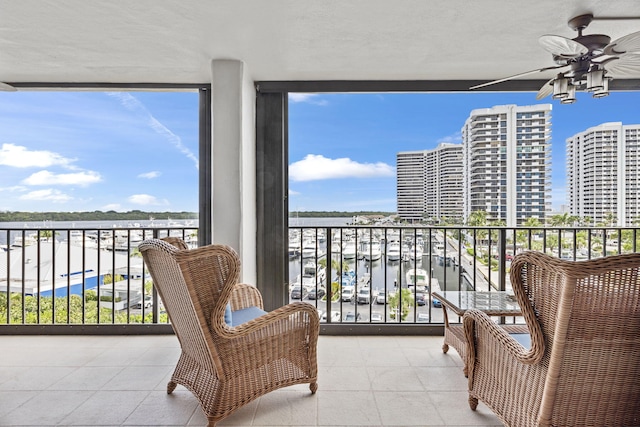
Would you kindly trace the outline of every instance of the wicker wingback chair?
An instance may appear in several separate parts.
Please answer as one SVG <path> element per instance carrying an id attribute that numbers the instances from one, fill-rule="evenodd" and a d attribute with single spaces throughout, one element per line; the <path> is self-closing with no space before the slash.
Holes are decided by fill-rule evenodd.
<path id="1" fill-rule="evenodd" d="M 190 390 L 198 399 L 210 426 L 255 399 L 271 391 L 295 384 L 308 383 L 313 394 L 317 389 L 317 343 L 319 328 L 319 319 L 316 309 L 307 303 L 295 302 L 265 314 L 260 293 L 254 286 L 238 283 L 240 260 L 233 248 L 222 245 L 211 245 L 189 250 L 179 241 L 168 242 L 158 239 L 150 239 L 142 242 L 139 247 L 155 286 L 163 302 L 181 347 L 182 353 L 167 388 L 170 394 L 179 383 Z M 225 318 L 229 304 L 234 318 L 245 312 L 243 319 L 247 320 L 246 310 L 259 316 L 238 325 L 236 320 L 231 326 Z"/>
<path id="2" fill-rule="evenodd" d="M 566 261 L 535 252 L 526 252 L 515 257 L 511 265 L 511 282 L 531 334 L 531 349 L 524 348 L 484 314 L 476 310 L 467 311 L 463 319 L 468 348 L 468 364 L 469 404 L 474 411 L 480 399 L 508 426 L 640 426 L 640 254 L 617 255 L 585 261 Z"/>

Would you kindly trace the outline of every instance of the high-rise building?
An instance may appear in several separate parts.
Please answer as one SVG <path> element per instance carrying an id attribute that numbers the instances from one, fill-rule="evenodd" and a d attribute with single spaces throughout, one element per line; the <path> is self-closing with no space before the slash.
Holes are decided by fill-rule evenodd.
<path id="1" fill-rule="evenodd" d="M 397 211 L 400 217 L 405 220 L 420 220 L 423 218 L 425 202 L 425 173 L 424 168 L 425 160 L 424 151 L 398 152 L 397 155 L 396 167 L 397 175 Z"/>
<path id="2" fill-rule="evenodd" d="M 571 214 L 583 218 L 590 217 L 593 224 L 628 226 L 640 218 L 640 125 L 624 125 L 620 122 L 611 122 L 592 127 L 567 139 L 567 176 L 569 208 Z"/>
<path id="3" fill-rule="evenodd" d="M 462 220 L 462 197 L 461 193 L 462 177 L 462 146 L 458 144 L 442 143 L 432 150 L 401 152 L 397 154 L 397 193 L 398 213 L 403 220 L 415 220 L 426 219 L 434 221 L 449 220 Z"/>
<path id="4" fill-rule="evenodd" d="M 472 110 L 462 129 L 463 147 L 463 205 L 464 217 L 468 218 L 472 211 L 486 211 L 488 220 L 504 220 L 507 226 L 520 225 L 529 218 L 536 218 L 543 223 L 551 206 L 547 199 L 551 190 L 550 151 L 551 103 L 528 106 L 505 105 L 482 109 Z"/>

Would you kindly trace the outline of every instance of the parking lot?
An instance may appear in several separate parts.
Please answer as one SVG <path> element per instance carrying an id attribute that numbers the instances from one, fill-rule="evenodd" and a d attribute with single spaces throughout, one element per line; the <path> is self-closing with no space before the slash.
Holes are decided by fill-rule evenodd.
<path id="1" fill-rule="evenodd" d="M 380 304 L 376 302 L 376 297 L 372 295 L 370 303 L 367 304 L 357 303 L 355 298 L 350 301 L 335 301 L 331 302 L 331 308 L 332 315 L 326 317 L 327 309 L 326 297 L 319 300 L 309 299 L 308 294 L 301 300 L 316 307 L 321 317 L 321 321 L 328 322 L 362 322 L 366 323 L 375 322 L 397 322 L 398 318 L 392 320 L 391 315 L 393 308 L 388 304 Z M 442 308 L 433 307 L 431 303 L 420 306 L 417 303 L 410 307 L 408 316 L 402 322 L 412 323 L 417 322 L 423 322 L 442 323 L 443 319 Z M 290 301 L 299 301 L 297 298 Z M 349 314 L 353 314 L 353 319 Z"/>

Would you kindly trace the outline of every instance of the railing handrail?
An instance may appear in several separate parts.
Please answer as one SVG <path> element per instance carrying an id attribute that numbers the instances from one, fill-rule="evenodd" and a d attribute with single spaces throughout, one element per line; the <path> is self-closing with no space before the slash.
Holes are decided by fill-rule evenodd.
<path id="1" fill-rule="evenodd" d="M 112 330 L 124 325 L 145 329 L 158 327 L 166 331 L 170 324 L 155 290 L 151 288 L 152 302 L 148 308 L 144 300 L 145 288 L 150 278 L 141 261 L 132 257 L 135 251 L 132 239 L 178 235 L 195 247 L 198 228 L 193 226 L 89 227 L 58 227 L 47 224 L 39 229 L 0 225 L 0 240 L 4 241 L 4 251 L 0 250 L 0 328 L 19 326 L 82 326 L 88 328 L 109 325 Z M 524 249 L 540 250 L 556 256 L 574 259 L 598 257 L 618 253 L 637 251 L 640 227 L 553 225 L 518 226 L 490 225 L 461 226 L 457 225 L 392 224 L 347 224 L 343 225 L 290 225 L 290 232 L 299 232 L 301 253 L 304 232 L 325 242 L 315 247 L 308 260 L 319 263 L 322 258 L 339 261 L 338 268 L 329 261 L 326 267 L 327 284 L 315 283 L 315 292 L 322 285 L 329 290 L 334 279 L 343 274 L 345 253 L 334 252 L 331 245 L 333 234 L 338 233 L 343 244 L 345 235 L 354 233 L 354 243 L 383 238 L 381 260 L 375 260 L 372 245 L 368 246 L 367 262 L 346 263 L 355 269 L 355 289 L 364 286 L 357 281 L 367 275 L 372 290 L 375 282 L 386 300 L 391 292 L 404 293 L 407 271 L 425 268 L 429 273 L 428 295 L 430 299 L 436 274 L 446 287 L 504 290 L 509 287 L 508 273 L 509 257 Z M 394 325 L 390 320 L 392 308 L 354 305 L 346 308 L 342 301 L 330 299 L 323 304 L 317 300 L 308 301 L 327 314 L 327 323 L 335 322 L 333 314 L 337 307 L 341 313 L 339 323 L 344 323 L 345 309 L 364 317 L 354 323 L 378 326 L 373 313 L 382 315 L 382 324 Z M 396 321 L 396 327 L 421 323 L 420 313 L 428 315 L 427 325 L 439 325 L 437 313 L 430 304 L 426 309 L 417 303 L 418 291 L 413 287 L 414 301 L 407 319 Z M 386 245 L 396 237 L 400 242 L 415 243 L 409 250 L 401 249 L 399 262 L 386 259 Z M 291 281 L 295 278 L 298 268 L 301 275 L 304 257 L 300 254 L 300 261 L 292 262 Z M 438 238 L 443 246 L 442 254 L 434 252 Z M 79 240 L 79 250 L 72 246 L 72 235 Z M 89 248 L 87 239 L 95 239 L 96 247 Z M 48 257 L 50 269 L 46 269 L 41 261 Z M 75 316 L 76 304 L 81 304 L 79 317 Z M 393 287 L 389 277 L 396 277 L 397 288 Z M 21 247 L 12 247 L 15 238 L 20 241 Z M 424 241 L 424 250 L 418 248 L 418 240 Z M 31 250 L 26 244 L 35 235 Z M 111 274 L 110 282 L 105 284 L 105 276 Z M 97 256 L 94 261 L 94 252 L 110 254 Z M 94 288 L 87 283 L 95 277 Z M 448 262 L 458 267 L 449 269 Z M 131 307 L 141 302 L 140 309 Z M 65 296 L 58 301 L 58 294 Z"/>

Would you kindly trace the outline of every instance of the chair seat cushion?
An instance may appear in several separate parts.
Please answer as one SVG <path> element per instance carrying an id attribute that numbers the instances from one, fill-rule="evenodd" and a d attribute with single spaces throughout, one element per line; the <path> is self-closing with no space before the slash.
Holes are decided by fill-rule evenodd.
<path id="1" fill-rule="evenodd" d="M 232 312 L 232 319 L 231 326 L 235 327 L 242 324 L 261 316 L 267 313 L 267 312 L 257 307 L 254 306 L 239 310 L 237 310 Z"/>
<path id="2" fill-rule="evenodd" d="M 225 308 L 224 319 L 225 323 L 231 326 L 232 324 L 232 314 L 231 305 L 232 304 L 228 303 Z"/>

